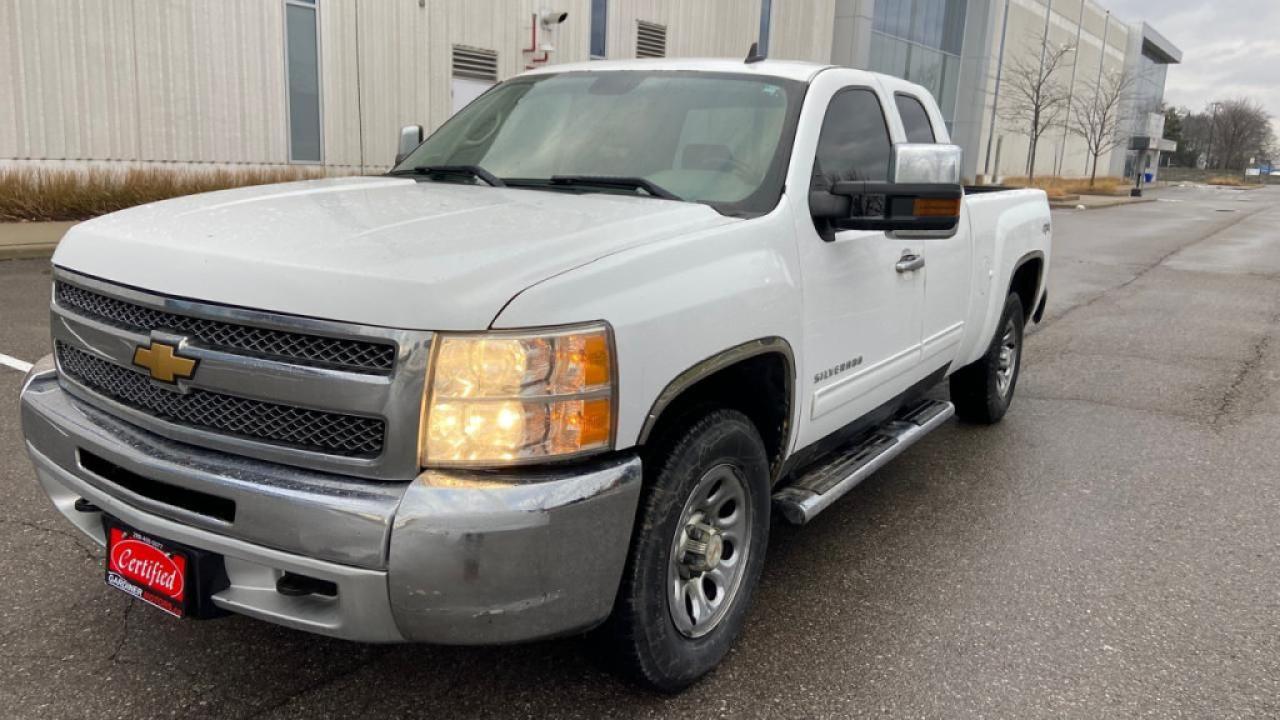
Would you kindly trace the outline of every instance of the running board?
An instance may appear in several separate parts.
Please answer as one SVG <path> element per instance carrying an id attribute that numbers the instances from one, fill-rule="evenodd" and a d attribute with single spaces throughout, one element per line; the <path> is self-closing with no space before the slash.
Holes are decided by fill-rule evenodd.
<path id="1" fill-rule="evenodd" d="M 904 450 L 947 421 L 954 413 L 954 406 L 949 402 L 924 400 L 905 409 L 883 425 L 857 442 L 834 451 L 819 464 L 812 467 L 794 481 L 773 493 L 773 506 L 792 524 L 800 525 L 806 523 Z"/>

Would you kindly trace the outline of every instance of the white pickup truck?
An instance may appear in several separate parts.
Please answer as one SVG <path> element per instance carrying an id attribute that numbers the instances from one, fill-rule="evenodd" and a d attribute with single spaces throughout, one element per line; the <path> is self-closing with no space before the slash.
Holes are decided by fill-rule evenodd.
<path id="1" fill-rule="evenodd" d="M 223 191 L 146 205 L 82 223 L 69 232 L 53 259 L 52 352 L 23 382 L 21 409 L 27 447 L 45 491 L 61 514 L 107 549 L 106 582 L 176 616 L 208 617 L 233 612 L 316 633 L 369 642 L 506 643 L 598 629 L 623 668 L 649 687 L 676 691 L 714 668 L 740 632 L 765 558 L 771 518 L 806 523 L 873 471 L 951 417 L 987 424 L 1003 417 L 1016 387 L 1024 325 L 1044 312 L 1051 216 L 1041 191 L 961 187 L 960 159 L 933 98 L 917 85 L 851 68 L 753 59 L 603 62 L 542 68 L 498 84 L 422 142 L 420 127 L 401 133 L 401 158 L 390 173 Z M 949 377 L 950 403 L 924 395 Z"/>

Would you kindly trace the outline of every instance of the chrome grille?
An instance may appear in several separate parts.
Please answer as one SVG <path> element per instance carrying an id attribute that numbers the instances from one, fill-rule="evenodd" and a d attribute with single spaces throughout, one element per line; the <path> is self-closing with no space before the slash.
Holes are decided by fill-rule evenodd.
<path id="1" fill-rule="evenodd" d="M 193 317 L 167 312 L 106 296 L 63 281 L 55 283 L 55 299 L 58 304 L 82 315 L 118 327 L 145 334 L 158 329 L 188 336 L 191 342 L 208 348 L 281 360 L 298 364 L 321 366 L 359 372 L 389 374 L 395 364 L 396 347 L 388 344 L 296 333 Z"/>
<path id="2" fill-rule="evenodd" d="M 195 389 L 182 393 L 158 387 L 145 375 L 98 358 L 61 342 L 55 342 L 55 349 L 61 371 L 67 376 L 90 389 L 129 407 L 181 425 L 307 450 L 348 457 L 372 457 L 381 454 L 384 445 L 385 423 L 380 419 L 312 410 Z"/>

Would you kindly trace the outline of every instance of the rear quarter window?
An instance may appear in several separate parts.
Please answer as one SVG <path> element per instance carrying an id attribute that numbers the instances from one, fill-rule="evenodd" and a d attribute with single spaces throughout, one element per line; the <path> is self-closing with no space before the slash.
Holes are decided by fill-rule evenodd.
<path id="1" fill-rule="evenodd" d="M 895 94 L 895 101 L 907 135 L 907 141 L 911 143 L 936 143 L 936 138 L 927 112 L 919 99 L 905 94 Z"/>

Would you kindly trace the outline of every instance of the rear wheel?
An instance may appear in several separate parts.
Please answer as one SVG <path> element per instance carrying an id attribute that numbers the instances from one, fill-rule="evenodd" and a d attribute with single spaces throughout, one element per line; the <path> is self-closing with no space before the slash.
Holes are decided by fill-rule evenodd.
<path id="1" fill-rule="evenodd" d="M 1025 316 L 1020 297 L 1012 292 L 1006 300 L 996 333 L 982 358 L 954 373 L 950 379 L 950 394 L 958 417 L 967 422 L 991 424 L 1002 419 L 1012 401 L 1021 365 Z"/>
<path id="2" fill-rule="evenodd" d="M 746 416 L 733 410 L 714 410 L 680 427 L 658 443 L 649 459 L 654 472 L 648 471 L 632 547 L 609 634 L 624 671 L 641 684 L 666 692 L 680 691 L 714 668 L 723 658 L 742 629 L 750 600 L 762 569 L 769 526 L 769 481 L 767 456 L 757 430 Z"/>

